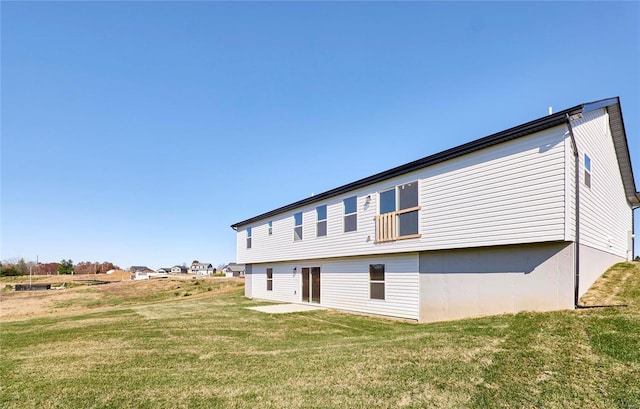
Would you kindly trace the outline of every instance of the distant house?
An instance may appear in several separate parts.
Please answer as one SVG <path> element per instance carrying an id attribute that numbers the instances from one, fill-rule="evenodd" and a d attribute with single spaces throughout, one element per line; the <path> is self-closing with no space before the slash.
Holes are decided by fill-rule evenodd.
<path id="1" fill-rule="evenodd" d="M 134 280 L 147 280 L 150 278 L 149 274 L 152 273 L 153 273 L 153 271 L 149 272 L 136 271 L 134 276 L 131 278 Z"/>
<path id="2" fill-rule="evenodd" d="M 155 271 L 151 269 L 146 266 L 131 266 L 129 270 L 130 272 L 135 273 L 139 273 L 137 272 L 144 273 L 154 272 Z"/>
<path id="3" fill-rule="evenodd" d="M 171 273 L 174 274 L 187 274 L 189 270 L 188 269 L 186 266 L 174 265 L 170 270 Z"/>
<path id="4" fill-rule="evenodd" d="M 171 268 L 165 267 L 163 268 L 159 268 L 161 269 L 156 270 L 156 273 L 167 274 L 171 272 Z"/>
<path id="5" fill-rule="evenodd" d="M 281 302 L 310 303 L 338 309 L 412 319 L 426 322 L 531 310 L 544 311 L 578 307 L 580 297 L 604 271 L 614 263 L 633 259 L 633 210 L 640 205 L 640 194 L 636 189 L 619 98 L 609 99 L 581 104 L 408 163 L 235 223 L 237 261 L 246 264 L 245 296 Z M 389 149 L 421 149 L 395 139 Z M 383 164 L 384 156 L 370 158 Z"/>
<path id="6" fill-rule="evenodd" d="M 229 263 L 229 264 L 224 267 L 223 267 L 222 271 L 224 272 L 226 277 L 244 277 L 245 273 L 245 264 Z"/>
<path id="7" fill-rule="evenodd" d="M 191 265 L 190 270 L 191 274 L 206 275 L 210 275 L 215 273 L 215 269 L 213 268 L 212 264 L 208 263 L 196 263 Z"/>

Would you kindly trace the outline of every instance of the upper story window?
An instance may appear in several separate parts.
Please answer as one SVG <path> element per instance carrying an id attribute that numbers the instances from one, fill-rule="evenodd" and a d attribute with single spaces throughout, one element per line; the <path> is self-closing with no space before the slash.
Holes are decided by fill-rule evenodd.
<path id="1" fill-rule="evenodd" d="M 590 157 L 586 154 L 584 156 L 584 169 L 585 167 L 584 181 L 585 185 L 590 188 L 591 186 L 591 161 Z"/>
<path id="2" fill-rule="evenodd" d="M 316 208 L 317 222 L 317 236 L 319 237 L 327 235 L 327 205 L 323 205 Z"/>
<path id="3" fill-rule="evenodd" d="M 268 235 L 272 235 L 273 233 L 273 223 L 274 222 L 270 221 L 268 223 Z"/>
<path id="4" fill-rule="evenodd" d="M 246 231 L 247 233 L 246 244 L 246 248 L 248 249 L 252 248 L 252 228 L 250 227 L 248 227 Z"/>
<path id="5" fill-rule="evenodd" d="M 379 209 L 379 215 L 376 216 L 376 242 L 381 242 L 422 237 L 419 233 L 419 210 L 420 210 L 418 194 L 418 182 L 416 181 L 401 185 L 379 193 L 380 202 Z"/>
<path id="6" fill-rule="evenodd" d="M 343 200 L 344 210 L 344 232 L 349 232 L 357 230 L 357 196 L 353 196 Z"/>
<path id="7" fill-rule="evenodd" d="M 294 214 L 294 241 L 297 241 L 302 240 L 302 212 L 299 212 Z"/>

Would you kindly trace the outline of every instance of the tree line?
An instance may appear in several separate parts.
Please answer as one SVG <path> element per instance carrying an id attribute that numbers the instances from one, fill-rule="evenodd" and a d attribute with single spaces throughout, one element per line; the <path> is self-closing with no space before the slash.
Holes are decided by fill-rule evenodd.
<path id="1" fill-rule="evenodd" d="M 38 263 L 31 261 L 25 261 L 23 257 L 19 259 L 11 259 L 0 261 L 0 276 L 6 276 L 39 275 L 72 274 L 96 274 L 105 273 L 110 270 L 116 270 L 120 267 L 110 262 L 94 262 L 84 261 L 76 264 L 70 259 L 68 260 L 64 259 L 59 262 Z"/>

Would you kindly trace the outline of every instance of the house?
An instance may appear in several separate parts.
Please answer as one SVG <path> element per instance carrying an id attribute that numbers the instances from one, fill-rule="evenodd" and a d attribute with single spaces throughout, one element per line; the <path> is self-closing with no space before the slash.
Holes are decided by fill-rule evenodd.
<path id="1" fill-rule="evenodd" d="M 640 202 L 633 175 L 619 98 L 612 98 L 576 106 L 397 167 L 233 224 L 237 234 L 237 261 L 245 264 L 245 293 L 247 297 L 284 302 L 317 304 L 331 308 L 411 319 L 426 322 L 530 310 L 541 311 L 575 308 L 581 296 L 611 264 L 633 258 L 633 210 Z"/>
<path id="2" fill-rule="evenodd" d="M 157 270 L 156 269 L 156 273 L 163 274 L 167 274 L 171 272 L 171 268 L 165 267 L 164 267 Z"/>
<path id="3" fill-rule="evenodd" d="M 135 273 L 139 273 L 137 272 L 143 273 L 147 273 L 155 271 L 151 269 L 146 266 L 131 266 L 129 270 L 130 272 Z"/>
<path id="4" fill-rule="evenodd" d="M 242 264 L 230 263 L 229 264 L 223 267 L 222 272 L 224 272 L 225 276 L 228 277 L 244 277 L 245 273 L 245 265 Z"/>
<path id="5" fill-rule="evenodd" d="M 151 277 L 148 275 L 152 273 L 153 272 L 136 271 L 134 276 L 132 276 L 132 280 L 147 280 Z"/>
<path id="6" fill-rule="evenodd" d="M 185 266 L 174 265 L 170 270 L 171 273 L 174 274 L 187 274 L 188 272 L 188 268 Z"/>
<path id="7" fill-rule="evenodd" d="M 215 273 L 215 269 L 213 268 L 212 264 L 208 263 L 199 263 L 199 262 L 191 265 L 190 269 L 190 273 L 194 274 L 203 275 L 210 275 Z"/>

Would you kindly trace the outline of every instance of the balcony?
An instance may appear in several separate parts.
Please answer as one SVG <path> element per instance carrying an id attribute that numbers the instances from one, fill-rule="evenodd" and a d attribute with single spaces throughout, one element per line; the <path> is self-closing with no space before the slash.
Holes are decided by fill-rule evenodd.
<path id="1" fill-rule="evenodd" d="M 376 231 L 375 242 L 378 243 L 388 242 L 405 239 L 420 238 L 422 234 L 418 234 L 418 218 L 420 206 L 414 207 L 392 212 L 382 214 L 375 216 Z"/>

